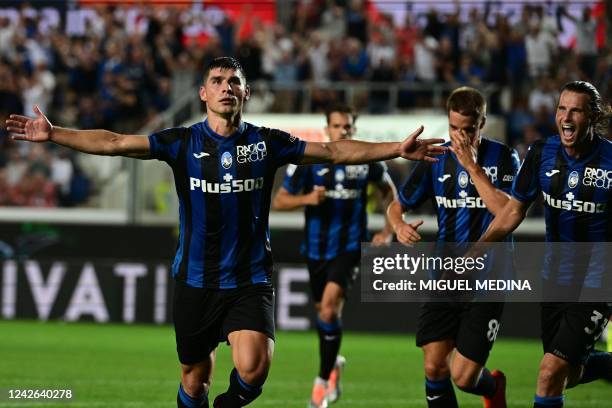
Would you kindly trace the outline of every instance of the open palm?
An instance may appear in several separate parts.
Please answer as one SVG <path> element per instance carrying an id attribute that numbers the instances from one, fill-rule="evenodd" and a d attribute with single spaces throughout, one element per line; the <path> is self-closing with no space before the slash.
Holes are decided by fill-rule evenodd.
<path id="1" fill-rule="evenodd" d="M 401 157 L 412 160 L 420 161 L 437 162 L 436 156 L 446 153 L 447 148 L 442 146 L 437 146 L 438 143 L 444 143 L 444 139 L 435 138 L 431 139 L 418 139 L 418 136 L 423 132 L 423 127 L 421 126 L 403 141 L 400 147 Z"/>
<path id="2" fill-rule="evenodd" d="M 25 140 L 33 142 L 44 142 L 50 140 L 51 134 L 53 127 L 47 118 L 42 112 L 37 105 L 33 107 L 37 117 L 35 118 L 31 118 L 24 116 L 15 114 L 11 114 L 6 121 L 6 128 L 9 133 L 11 133 L 14 140 Z"/>

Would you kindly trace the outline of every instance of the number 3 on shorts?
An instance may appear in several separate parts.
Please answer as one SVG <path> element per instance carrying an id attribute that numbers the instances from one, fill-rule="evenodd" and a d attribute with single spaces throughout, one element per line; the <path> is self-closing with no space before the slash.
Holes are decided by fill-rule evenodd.
<path id="1" fill-rule="evenodd" d="M 603 329 L 606 325 L 607 319 L 603 319 L 603 316 L 604 315 L 596 310 L 593 310 L 593 315 L 590 320 L 594 323 L 593 328 L 585 327 L 584 330 L 589 335 L 595 335 L 595 341 L 603 334 Z M 603 320 L 602 322 L 600 325 L 600 320 Z M 599 331 L 599 333 L 596 332 Z"/>

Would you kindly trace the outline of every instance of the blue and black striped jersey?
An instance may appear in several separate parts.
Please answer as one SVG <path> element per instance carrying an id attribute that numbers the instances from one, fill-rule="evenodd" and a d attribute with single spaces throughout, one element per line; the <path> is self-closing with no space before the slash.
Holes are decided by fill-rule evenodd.
<path id="1" fill-rule="evenodd" d="M 367 187 L 369 182 L 380 183 L 391 182 L 383 163 L 356 165 L 338 165 L 324 164 L 301 166 L 288 166 L 283 186 L 289 193 L 294 194 L 311 192 L 315 186 L 323 186 L 326 190 L 326 198 L 319 206 L 306 206 L 305 213 L 306 222 L 305 231 L 305 238 L 302 248 L 303 253 L 307 258 L 315 260 L 330 260 L 343 253 L 360 250 L 360 243 L 368 239 L 366 206 L 367 202 Z"/>
<path id="2" fill-rule="evenodd" d="M 272 263 L 268 223 L 271 191 L 276 170 L 287 163 L 299 161 L 303 155 L 306 143 L 282 131 L 259 127 L 243 122 L 235 133 L 226 138 L 217 134 L 204 121 L 185 128 L 173 128 L 160 131 L 149 136 L 151 158 L 167 162 L 173 170 L 179 204 L 180 229 L 178 246 L 172 268 L 174 278 L 194 287 L 229 289 L 257 284 L 271 283 Z"/>
<path id="3" fill-rule="evenodd" d="M 435 163 L 419 162 L 413 170 L 400 192 L 399 196 L 403 209 L 413 209 L 418 207 L 428 199 L 431 199 L 437 214 L 438 229 L 437 242 L 456 242 L 461 243 L 477 241 L 485 231 L 494 217 L 487 209 L 468 173 L 457 160 L 455 155 L 450 152 L 439 157 L 439 161 Z M 499 189 L 509 193 L 519 165 L 518 153 L 514 150 L 501 143 L 484 138 L 482 138 L 478 151 L 478 163 L 483 169 L 494 186 Z M 449 142 L 444 146 L 450 146 Z"/>
<path id="4" fill-rule="evenodd" d="M 583 245 L 547 247 L 544 257 L 543 278 L 562 286 L 578 285 L 578 288 L 601 288 L 608 284 L 605 280 L 610 278 L 606 272 L 610 264 L 610 256 L 605 245 L 598 245 L 594 243 L 610 242 L 612 237 L 612 218 L 610 214 L 610 202 L 612 198 L 612 143 L 597 136 L 594 139 L 591 152 L 580 158 L 575 159 L 568 155 L 561 142 L 560 137 L 556 135 L 545 140 L 534 143 L 530 148 L 513 185 L 512 195 L 521 202 L 530 202 L 536 199 L 541 192 L 545 208 L 546 242 L 587 242 L 593 245 Z"/>
<path id="5" fill-rule="evenodd" d="M 521 202 L 533 202 L 541 192 L 545 206 L 546 238 L 547 242 L 609 242 L 612 237 L 612 225 L 609 208 L 610 201 L 612 197 L 612 143 L 597 136 L 594 140 L 592 151 L 584 157 L 576 159 L 569 157 L 561 143 L 560 137 L 556 135 L 545 140 L 536 142 L 530 147 L 512 188 L 512 195 Z"/>

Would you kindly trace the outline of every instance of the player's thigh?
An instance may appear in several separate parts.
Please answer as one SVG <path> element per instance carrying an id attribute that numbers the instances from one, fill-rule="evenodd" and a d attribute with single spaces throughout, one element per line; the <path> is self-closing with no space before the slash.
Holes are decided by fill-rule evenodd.
<path id="1" fill-rule="evenodd" d="M 246 288 L 240 288 L 234 291 L 230 299 L 228 299 L 227 308 L 223 321 L 222 330 L 224 338 L 228 339 L 229 334 L 233 332 L 244 331 L 251 331 L 261 333 L 266 337 L 272 340 L 275 338 L 274 317 L 274 289 L 269 285 L 254 285 Z"/>
<path id="2" fill-rule="evenodd" d="M 232 358 L 235 366 L 241 376 L 252 375 L 259 380 L 265 379 L 271 363 L 274 349 L 274 341 L 264 333 L 251 330 L 241 330 L 228 333 L 228 341 L 232 348 Z"/>
<path id="3" fill-rule="evenodd" d="M 503 312 L 504 304 L 499 302 L 493 302 L 481 303 L 475 302 L 473 303 L 465 304 L 465 308 L 461 315 L 459 328 L 456 339 L 456 346 L 459 353 L 468 359 L 482 366 L 485 365 L 498 333 L 501 326 L 501 319 Z"/>
<path id="4" fill-rule="evenodd" d="M 222 322 L 225 304 L 223 292 L 189 286 L 181 282 L 175 282 L 173 304 L 173 318 L 175 330 L 176 344 L 179 361 L 184 365 L 188 366 L 195 365 L 208 360 L 211 353 L 217 346 L 222 336 Z"/>
<path id="5" fill-rule="evenodd" d="M 454 343 L 460 323 L 460 314 L 461 310 L 458 304 L 450 302 L 427 302 L 420 305 L 419 315 L 417 320 L 416 343 L 417 347 L 422 347 L 430 343 L 450 340 L 454 348 Z"/>
<path id="6" fill-rule="evenodd" d="M 342 297 L 346 298 L 347 293 L 358 275 L 358 267 L 360 259 L 360 252 L 349 252 L 340 254 L 334 258 L 329 260 L 317 260 L 307 259 L 309 274 L 309 280 L 314 303 L 321 303 L 325 290 L 330 282 L 336 283 L 342 290 Z"/>
<path id="7" fill-rule="evenodd" d="M 607 324 L 610 313 L 610 305 L 605 303 L 542 303 L 542 329 L 544 352 L 549 353 L 566 361 L 573 366 L 579 366 L 583 364 L 585 359 L 594 347 L 595 342 L 602 334 Z"/>

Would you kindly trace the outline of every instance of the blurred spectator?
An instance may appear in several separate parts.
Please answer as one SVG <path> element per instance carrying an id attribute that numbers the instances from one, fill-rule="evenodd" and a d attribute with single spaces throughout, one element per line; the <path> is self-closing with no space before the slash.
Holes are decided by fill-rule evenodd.
<path id="1" fill-rule="evenodd" d="M 536 135 L 543 138 L 555 133 L 554 112 L 559 87 L 568 80 L 587 79 L 594 83 L 606 99 L 612 97 L 612 54 L 599 30 L 608 17 L 604 2 L 588 2 L 582 10 L 569 2 L 567 10 L 553 2 L 543 5 L 524 4 L 520 15 L 503 14 L 503 2 L 470 3 L 466 13 L 465 4 L 455 0 L 455 8 L 446 13 L 433 2 L 425 14 L 413 12 L 416 8 L 403 10 L 403 18 L 373 0 L 300 0 L 286 6 L 294 19 L 286 24 L 266 23 L 256 15 L 252 6 L 243 7 L 238 13 L 224 11 L 217 5 L 199 4 L 192 7 L 152 7 L 140 5 L 84 6 L 72 8 L 70 18 L 41 19 L 39 11 L 27 5 L 0 18 L 0 121 L 10 113 L 31 114 L 35 102 L 53 119 L 67 126 L 135 132 L 190 93 L 201 80 L 202 66 L 219 55 L 232 54 L 239 59 L 257 92 L 246 108 L 250 111 L 283 111 L 288 113 L 310 108 L 313 112 L 322 111 L 331 103 L 353 97 L 351 103 L 372 113 L 390 113 L 413 108 L 435 109 L 449 88 L 464 84 L 486 89 L 490 113 L 501 113 L 507 120 L 508 141 L 522 147 Z M 63 151 L 45 148 L 45 153 L 7 140 L 0 132 L 0 170 L 5 184 L 18 187 L 21 197 L 26 196 L 21 185 L 29 177 L 44 186 L 41 173 L 55 186 L 56 203 L 63 205 L 87 202 L 89 192 L 98 190 L 88 179 L 100 179 L 87 167 L 85 175 Z M 46 205 L 53 200 L 35 198 L 24 201 Z M 575 31 L 575 43 L 565 43 L 568 31 Z M 337 87 L 335 81 L 352 82 Z M 281 93 L 277 88 L 293 84 Z M 174 116 L 179 121 L 183 111 Z"/>
<path id="2" fill-rule="evenodd" d="M 532 80 L 542 76 L 546 76 L 550 75 L 551 64 L 557 51 L 557 40 L 548 32 L 541 29 L 541 21 L 536 18 L 531 18 L 529 31 L 526 37 L 525 44 L 527 55 L 527 61 L 529 70 L 529 74 Z"/>
<path id="3" fill-rule="evenodd" d="M 596 36 L 597 22 L 592 17 L 592 12 L 590 7 L 584 7 L 581 18 L 577 18 L 569 14 L 565 8 L 561 8 L 562 14 L 573 22 L 576 27 L 576 40 L 575 49 L 579 64 L 580 69 L 586 78 L 592 78 L 595 73 L 597 62 L 597 49 Z"/>
<path id="4" fill-rule="evenodd" d="M 363 44 L 368 43 L 368 22 L 364 0 L 348 0 L 348 7 L 346 13 L 346 35 L 349 37 L 358 39 Z"/>
<path id="5" fill-rule="evenodd" d="M 42 168 L 38 167 L 32 167 L 22 179 L 14 191 L 11 200 L 11 205 L 34 207 L 54 207 L 58 205 L 56 187 Z"/>

